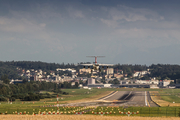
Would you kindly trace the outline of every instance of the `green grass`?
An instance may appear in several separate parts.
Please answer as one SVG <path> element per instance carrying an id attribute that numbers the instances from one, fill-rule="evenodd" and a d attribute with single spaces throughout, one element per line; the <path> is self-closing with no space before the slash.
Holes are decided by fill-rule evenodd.
<path id="1" fill-rule="evenodd" d="M 63 92 L 67 92 L 70 94 L 68 95 L 59 95 L 59 101 L 60 105 L 62 101 L 63 104 L 65 100 L 66 101 L 79 100 L 86 98 L 92 98 L 93 96 L 97 96 L 106 91 L 140 91 L 159 91 L 159 94 L 163 100 L 171 102 L 173 101 L 177 103 L 180 103 L 180 98 L 177 96 L 180 96 L 180 89 L 158 89 L 140 88 L 101 88 L 103 89 L 92 88 L 91 90 L 85 89 L 62 89 Z M 17 100 L 11 105 L 6 102 L 1 102 L 0 108 L 4 106 L 8 108 L 11 107 L 22 107 L 26 106 L 29 107 L 34 106 L 51 105 L 56 104 L 54 103 L 58 100 L 55 98 L 45 98 L 47 99 L 42 99 L 39 101 L 34 101 L 34 103 L 33 105 L 33 101 L 23 101 Z M 45 92 L 47 91 L 42 91 Z M 24 104 L 21 103 L 23 102 Z M 53 94 L 52 92 L 51 94 Z M 45 105 L 44 103 L 45 101 Z"/>
<path id="2" fill-rule="evenodd" d="M 159 93 L 162 99 L 167 101 L 172 102 L 172 100 L 177 103 L 180 103 L 180 98 L 178 97 L 180 94 L 180 89 L 152 89 L 146 88 L 148 89 L 142 88 L 104 88 L 100 89 L 94 88 L 90 90 L 86 89 L 62 89 L 63 92 L 67 92 L 70 94 L 68 95 L 59 95 L 59 104 L 63 104 L 67 101 L 78 100 L 86 98 L 93 98 L 95 95 L 96 97 L 104 92 L 109 91 L 153 91 L 159 91 Z M 11 104 L 7 104 L 7 102 L 0 102 L 0 112 L 3 112 L 8 111 L 8 113 L 12 113 L 16 111 L 21 111 L 21 112 L 25 111 L 29 111 L 29 113 L 32 113 L 34 108 L 35 111 L 33 112 L 38 112 L 40 108 L 42 112 L 43 111 L 47 109 L 58 109 L 55 107 L 40 107 L 38 106 L 43 106 L 52 105 L 56 104 L 57 99 L 55 98 L 45 98 L 47 99 L 42 99 L 39 101 L 24 101 L 17 100 Z M 174 116 L 178 114 L 178 112 L 180 112 L 179 108 L 175 107 L 170 107 L 166 108 L 166 107 L 161 108 L 163 107 L 157 108 L 159 107 L 153 108 L 146 108 L 134 107 L 130 107 L 126 109 L 120 108 L 119 109 L 126 111 L 128 110 L 133 111 L 141 111 L 141 114 L 138 115 L 145 116 L 166 116 L 166 114 Z M 112 115 L 119 115 L 118 111 L 119 110 L 115 108 L 117 113 Z M 89 114 L 91 114 L 91 111 L 89 111 Z M 175 113 L 175 109 L 177 110 Z"/>
<path id="3" fill-rule="evenodd" d="M 159 93 L 162 99 L 166 101 L 171 102 L 180 103 L 180 89 L 162 89 L 164 90 L 160 90 Z"/>
<path id="4" fill-rule="evenodd" d="M 96 96 L 97 99 L 99 97 L 97 96 L 103 93 L 103 92 L 110 91 L 115 91 L 118 89 L 106 88 L 101 89 L 93 88 L 91 90 L 87 89 L 65 89 L 61 90 L 64 92 L 68 92 L 70 94 L 68 95 L 63 95 L 60 97 L 60 101 L 67 101 L 74 100 L 78 100 L 86 98 L 91 98 L 95 96 Z M 61 99 L 62 98 L 64 99 Z"/>
<path id="5" fill-rule="evenodd" d="M 93 110 L 94 114 L 96 114 L 100 112 L 107 113 L 107 112 L 112 114 L 106 114 L 108 115 L 112 115 L 112 116 L 116 115 L 127 116 L 127 114 L 119 114 L 119 112 L 127 113 L 129 111 L 132 113 L 132 112 L 136 112 L 139 111 L 139 114 L 135 114 L 131 114 L 131 116 L 136 116 L 151 117 L 163 117 L 161 116 L 168 117 L 178 117 L 180 112 L 180 108 L 178 107 L 130 107 L 126 108 L 120 107 L 97 107 L 97 108 Z"/>
<path id="6" fill-rule="evenodd" d="M 59 104 L 64 104 L 64 101 L 81 100 L 79 99 L 89 98 L 100 94 L 104 92 L 105 91 L 112 91 L 115 89 L 94 89 L 90 90 L 84 89 L 63 89 L 62 91 L 68 92 L 70 94 L 68 95 L 63 95 L 59 96 Z M 38 106 L 43 106 L 52 105 L 56 104 L 57 100 L 56 98 L 44 98 L 46 99 L 42 99 L 39 101 L 21 101 L 17 99 L 15 100 L 17 101 L 13 101 L 13 104 L 9 104 L 6 102 L 0 102 L 1 103 L 0 105 L 0 109 L 3 108 L 10 109 L 23 108 L 21 109 L 26 108 L 32 108 Z M 62 98 L 64 99 L 61 99 Z"/>
<path id="7" fill-rule="evenodd" d="M 37 114 L 41 112 L 46 112 L 46 115 L 49 111 L 53 112 L 53 111 L 57 112 L 58 111 L 61 113 L 65 114 L 70 115 L 74 114 L 74 112 L 84 112 L 84 114 L 98 115 L 102 113 L 105 115 L 112 116 L 127 116 L 127 114 L 124 114 L 125 113 L 129 112 L 128 111 L 132 113 L 133 112 L 137 113 L 138 111 L 138 114 L 131 114 L 131 116 L 135 116 L 150 117 L 179 117 L 180 113 L 180 108 L 178 107 L 130 107 L 126 108 L 120 107 L 58 107 L 60 108 L 54 107 L 35 107 L 31 108 L 18 108 L 14 109 L 6 108 L 0 108 L 0 113 L 6 113 L 7 110 L 7 114 L 15 114 L 16 112 L 18 113 L 22 112 L 23 114 L 25 110 L 26 112 L 26 114 Z M 118 112 L 124 112 L 121 114 Z"/>

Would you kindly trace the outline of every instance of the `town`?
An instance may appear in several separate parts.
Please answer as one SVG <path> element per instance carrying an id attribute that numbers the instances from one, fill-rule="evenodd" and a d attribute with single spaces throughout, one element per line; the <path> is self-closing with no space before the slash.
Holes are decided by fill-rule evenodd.
<path id="1" fill-rule="evenodd" d="M 154 77 L 150 79 L 146 80 L 141 80 L 141 78 L 145 76 L 143 75 L 151 74 L 151 73 L 148 68 L 146 71 L 134 71 L 131 77 L 128 77 L 128 75 L 123 73 L 123 70 L 113 69 L 115 68 L 109 68 L 105 69 L 102 71 L 103 75 L 100 75 L 100 73 L 95 71 L 96 72 L 92 72 L 91 68 L 82 68 L 77 70 L 73 68 L 68 68 L 64 69 L 60 68 L 57 68 L 56 71 L 50 71 L 50 73 L 45 72 L 40 69 L 36 70 L 34 69 L 30 69 L 24 70 L 26 69 L 17 68 L 18 71 L 21 71 L 21 75 L 20 73 L 19 76 L 24 77 L 29 81 L 27 82 L 34 81 L 39 81 L 52 82 L 57 83 L 57 84 L 66 82 L 71 83 L 71 86 L 73 86 L 77 83 L 79 88 L 85 88 L 85 89 L 93 87 L 101 88 L 105 87 L 110 88 L 117 88 L 121 87 L 126 88 L 179 88 L 178 84 L 176 85 L 170 83 L 174 83 L 174 80 L 159 80 Z M 22 83 L 23 81 L 24 80 L 16 79 L 10 79 L 10 84 Z M 139 78 L 140 79 L 135 79 L 135 78 Z"/>

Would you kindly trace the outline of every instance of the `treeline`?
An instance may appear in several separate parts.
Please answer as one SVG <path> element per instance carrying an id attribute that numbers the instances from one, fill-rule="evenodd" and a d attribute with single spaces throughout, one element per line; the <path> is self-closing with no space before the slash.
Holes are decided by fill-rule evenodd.
<path id="1" fill-rule="evenodd" d="M 22 71 L 20 71 L 16 68 L 19 68 L 27 70 L 32 69 L 37 70 L 41 69 L 41 70 L 46 72 L 49 73 L 51 71 L 56 71 L 57 68 L 62 68 L 62 69 L 66 68 L 70 68 L 79 69 L 80 67 L 81 66 L 77 66 L 73 64 L 68 64 L 70 63 L 66 64 L 62 63 L 62 64 L 53 63 L 49 63 L 37 61 L 8 61 L 4 62 L 0 61 L 0 78 L 3 75 L 7 74 L 9 79 L 24 79 L 17 74 L 22 73 Z"/>
<path id="2" fill-rule="evenodd" d="M 62 64 L 53 63 L 49 63 L 37 61 L 10 61 L 2 62 L 1 60 L 0 65 L 0 77 L 3 75 L 7 74 L 9 79 L 24 79 L 18 75 L 18 74 L 23 71 L 19 71 L 16 69 L 17 67 L 23 69 L 27 70 L 28 69 L 33 69 L 37 70 L 40 69 L 49 73 L 49 71 L 56 71 L 57 68 L 73 68 L 77 70 L 78 70 L 84 66 L 80 66 L 73 64 L 66 64 L 62 63 Z M 128 75 L 128 77 L 131 77 L 135 70 L 136 71 L 141 71 L 149 69 L 151 73 L 151 74 L 145 76 L 141 79 L 148 79 L 153 77 L 157 77 L 159 79 L 171 79 L 175 80 L 176 79 L 180 79 L 180 65 L 161 64 L 153 64 L 149 66 L 144 65 L 140 65 L 122 64 L 118 64 L 113 67 L 116 73 L 116 69 L 124 71 L 123 72 L 123 73 Z M 61 73 L 59 74 L 63 74 L 65 73 Z M 68 74 L 70 74 L 69 72 Z"/>
<path id="3" fill-rule="evenodd" d="M 151 64 L 153 65 L 149 66 L 149 68 L 151 72 L 152 73 L 148 76 L 153 77 L 157 77 L 162 80 L 166 79 L 177 80 L 175 79 L 180 79 L 180 66 L 178 65 L 161 64 L 156 64 L 158 65 Z"/>
<path id="4" fill-rule="evenodd" d="M 13 78 L 17 79 L 19 76 L 18 77 L 18 72 L 16 68 L 16 66 L 9 65 L 4 62 L 0 62 L 0 77 L 6 74 L 6 76 L 7 74 L 9 78 Z"/>
<path id="5" fill-rule="evenodd" d="M 116 69 L 123 70 L 123 73 L 128 74 L 128 76 L 132 76 L 132 73 L 135 71 L 141 71 L 149 69 L 150 74 L 145 75 L 142 79 L 146 80 L 151 78 L 155 77 L 160 80 L 169 79 L 173 80 L 180 79 L 180 65 L 176 65 L 164 64 L 156 64 L 158 65 L 153 64 L 149 66 L 143 65 L 121 65 L 119 64 L 114 67 L 115 69 L 116 71 Z"/>
<path id="6" fill-rule="evenodd" d="M 67 94 L 69 93 L 63 92 L 62 93 L 61 88 L 78 88 L 79 84 L 76 82 L 74 86 L 71 85 L 71 83 L 66 82 L 59 84 L 51 82 L 41 82 L 35 81 L 37 82 L 32 81 L 30 82 L 24 81 L 24 83 L 12 84 L 3 84 L 5 83 L 0 84 L 0 101 L 7 101 L 8 99 L 11 100 L 19 99 L 23 101 L 27 101 L 38 100 L 46 98 L 52 98 L 56 97 L 57 94 Z M 55 93 L 55 95 L 51 95 L 47 93 L 40 93 L 40 91 L 50 91 Z"/>
<path id="7" fill-rule="evenodd" d="M 78 67 L 73 64 L 68 64 L 70 63 L 66 64 L 62 63 L 62 64 L 53 63 L 49 63 L 38 61 L 8 61 L 6 62 L 0 62 L 0 66 L 5 65 L 10 67 L 14 66 L 12 67 L 18 67 L 24 69 L 33 69 L 37 70 L 40 69 L 44 71 L 50 70 L 54 71 L 58 68 L 76 68 Z"/>
<path id="8" fill-rule="evenodd" d="M 116 70 L 122 70 L 124 74 L 127 74 L 129 78 L 130 77 L 130 75 L 131 77 L 134 72 L 135 71 L 143 71 L 148 69 L 149 68 L 145 65 L 133 65 L 129 64 L 131 65 L 125 64 L 124 65 L 122 64 L 123 65 L 118 64 L 114 66 L 114 69 L 116 73 Z"/>

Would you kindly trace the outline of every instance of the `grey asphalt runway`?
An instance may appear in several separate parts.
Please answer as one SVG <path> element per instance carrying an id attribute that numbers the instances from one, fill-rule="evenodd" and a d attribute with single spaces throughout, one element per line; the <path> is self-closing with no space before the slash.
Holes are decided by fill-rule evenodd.
<path id="1" fill-rule="evenodd" d="M 159 106 L 155 104 L 151 99 L 150 95 L 148 91 L 116 91 L 112 93 L 106 96 L 105 96 L 98 100 L 93 101 L 89 101 L 85 102 L 75 103 L 64 104 L 61 106 L 126 106 L 129 107 L 127 106 L 141 107 L 139 106 L 144 107 L 157 107 Z"/>
<path id="2" fill-rule="evenodd" d="M 119 104 L 119 106 L 139 106 L 156 107 L 157 105 L 152 101 L 148 92 L 149 91 L 117 91 L 116 93 L 111 96 L 106 98 L 106 99 L 103 100 L 111 102 L 109 101 L 112 101 L 113 102 L 114 100 L 114 104 Z"/>

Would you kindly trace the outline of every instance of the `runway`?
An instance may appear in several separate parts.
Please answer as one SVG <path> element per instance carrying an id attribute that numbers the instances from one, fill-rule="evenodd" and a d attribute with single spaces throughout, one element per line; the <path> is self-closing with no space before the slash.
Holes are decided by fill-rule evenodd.
<path id="1" fill-rule="evenodd" d="M 117 92 L 110 96 L 105 97 L 99 100 L 106 102 L 107 103 L 111 103 L 118 104 L 118 106 L 142 106 L 153 107 L 157 107 L 157 106 L 151 99 L 148 91 L 117 91 Z"/>
<path id="2" fill-rule="evenodd" d="M 119 106 L 128 107 L 132 106 L 137 107 L 157 107 L 159 106 L 155 104 L 151 99 L 150 95 L 148 91 L 115 91 L 110 94 L 99 99 L 98 100 L 90 101 L 75 103 L 61 104 L 61 106 Z"/>

